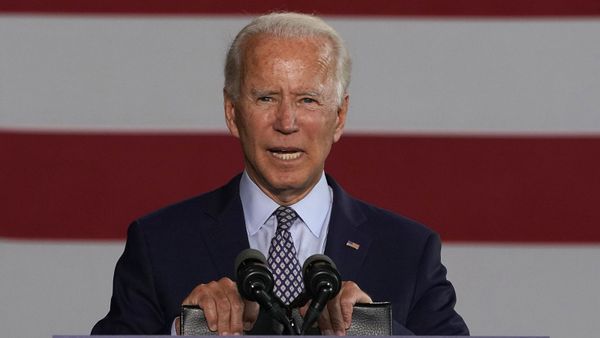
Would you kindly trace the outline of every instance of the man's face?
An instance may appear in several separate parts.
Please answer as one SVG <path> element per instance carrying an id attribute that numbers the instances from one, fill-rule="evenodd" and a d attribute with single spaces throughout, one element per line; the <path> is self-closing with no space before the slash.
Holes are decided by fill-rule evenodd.
<path id="1" fill-rule="evenodd" d="M 245 157 L 245 165 L 249 175 L 262 190 L 279 204 L 290 205 L 303 198 L 318 181 L 332 145 L 342 135 L 348 104 L 347 96 L 339 103 L 334 80 L 335 61 L 325 40 L 319 38 L 289 39 L 258 35 L 247 42 L 239 99 L 235 103 L 225 94 L 225 112 L 227 124 L 232 134 L 240 139 Z"/>

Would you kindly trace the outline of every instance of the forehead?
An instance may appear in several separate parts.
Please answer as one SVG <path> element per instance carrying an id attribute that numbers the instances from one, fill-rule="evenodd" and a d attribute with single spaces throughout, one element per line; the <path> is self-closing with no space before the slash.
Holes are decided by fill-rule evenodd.
<path id="1" fill-rule="evenodd" d="M 272 74 L 284 65 L 305 68 L 306 72 L 317 71 L 323 73 L 330 73 L 333 69 L 333 55 L 330 44 L 326 38 L 316 37 L 305 37 L 301 38 L 279 37 L 262 34 L 249 39 L 246 45 L 243 68 L 245 76 L 257 72 L 264 74 L 263 72 L 268 72 Z"/>

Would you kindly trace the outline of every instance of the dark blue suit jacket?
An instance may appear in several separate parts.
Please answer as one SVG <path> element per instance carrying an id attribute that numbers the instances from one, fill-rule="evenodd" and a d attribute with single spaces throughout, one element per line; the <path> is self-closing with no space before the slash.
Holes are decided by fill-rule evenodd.
<path id="1" fill-rule="evenodd" d="M 233 262 L 239 252 L 249 247 L 239 192 L 239 175 L 222 188 L 165 208 L 138 220 L 129 227 L 126 247 L 116 266 L 110 312 L 94 326 L 92 334 L 168 334 L 174 318 L 179 314 L 182 300 L 199 284 L 228 277 L 234 280 Z M 325 252 L 337 265 L 343 280 L 353 280 L 376 301 L 391 301 L 393 306 L 394 334 L 438 335 L 468 335 L 468 330 L 463 320 L 454 310 L 455 294 L 453 287 L 446 279 L 446 270 L 440 260 L 441 245 L 438 235 L 423 226 L 405 218 L 354 199 L 342 190 L 330 176 L 326 178 L 333 191 L 333 203 Z M 355 249 L 346 245 L 349 240 L 361 246 Z"/>

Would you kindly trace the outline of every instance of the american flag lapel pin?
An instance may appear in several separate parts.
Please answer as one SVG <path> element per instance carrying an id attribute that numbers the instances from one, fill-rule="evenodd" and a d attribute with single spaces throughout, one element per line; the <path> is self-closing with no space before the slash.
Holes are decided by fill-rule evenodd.
<path id="1" fill-rule="evenodd" d="M 347 246 L 356 250 L 358 250 L 360 248 L 360 244 L 357 243 L 350 240 L 349 239 L 346 243 L 346 247 Z"/>

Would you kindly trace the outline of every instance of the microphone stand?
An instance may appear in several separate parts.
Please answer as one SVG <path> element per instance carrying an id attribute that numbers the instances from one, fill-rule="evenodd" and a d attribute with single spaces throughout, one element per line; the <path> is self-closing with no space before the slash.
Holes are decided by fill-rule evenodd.
<path id="1" fill-rule="evenodd" d="M 259 283 L 253 283 L 250 287 L 251 291 L 264 309 L 268 315 L 284 326 L 283 329 L 282 335 L 300 335 L 300 331 L 296 323 L 291 315 L 291 310 L 287 307 L 285 307 L 286 312 L 280 305 L 281 301 L 276 297 L 271 298 L 271 296 L 265 291 L 264 286 Z"/>
<path id="2" fill-rule="evenodd" d="M 284 324 L 284 329 L 282 333 L 282 335 L 290 335 L 294 336 L 295 335 L 297 336 L 301 334 L 299 327 L 294 319 L 292 315 L 292 309 L 286 309 L 288 310 L 286 315 L 287 319 L 287 324 L 288 325 Z"/>
<path id="3" fill-rule="evenodd" d="M 304 320 L 303 326 L 301 332 L 302 335 L 305 335 L 307 330 L 314 324 L 320 315 L 325 305 L 330 298 L 333 293 L 333 290 L 330 283 L 326 283 L 326 287 L 322 288 L 318 294 L 313 298 L 312 302 L 307 311 L 305 315 Z"/>

